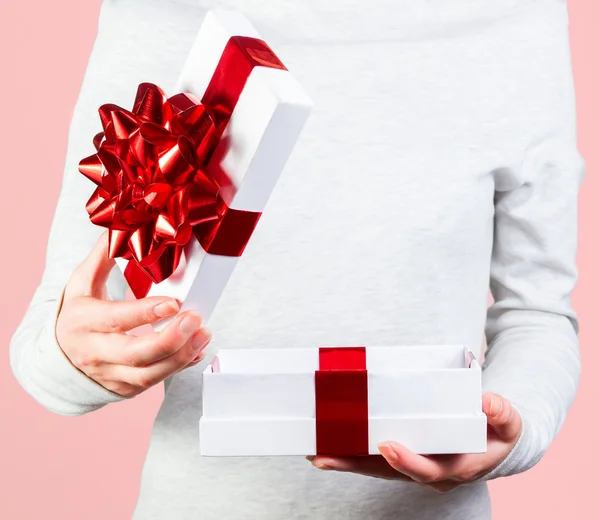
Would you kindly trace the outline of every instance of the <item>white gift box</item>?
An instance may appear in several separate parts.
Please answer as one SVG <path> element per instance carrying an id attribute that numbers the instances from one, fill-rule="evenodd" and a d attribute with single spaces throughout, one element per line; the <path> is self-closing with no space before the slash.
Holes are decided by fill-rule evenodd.
<path id="1" fill-rule="evenodd" d="M 315 389 L 320 360 L 320 349 L 282 349 L 221 350 L 213 365 L 203 372 L 203 415 L 200 420 L 200 451 L 204 456 L 244 456 L 317 455 L 317 397 Z M 366 347 L 366 377 L 368 392 L 368 454 L 378 454 L 377 444 L 384 441 L 395 440 L 420 454 L 482 453 L 486 451 L 487 421 L 482 411 L 481 392 L 481 367 L 467 349 L 460 345 L 440 346 Z"/>
<path id="2" fill-rule="evenodd" d="M 215 153 L 209 164 L 209 170 L 226 172 L 233 187 L 226 203 L 229 208 L 253 212 L 262 212 L 309 115 L 312 104 L 310 98 L 288 70 L 263 66 L 255 66 L 248 77 Z M 179 266 L 169 278 L 151 286 L 148 296 L 170 296 L 182 302 L 182 310 L 192 309 L 200 313 L 205 321 L 209 319 L 240 257 L 207 253 L 193 236 L 184 249 Z M 175 92 L 187 92 L 202 100 L 230 38 L 240 36 L 260 39 L 260 35 L 241 13 L 215 10 L 207 13 L 175 88 Z M 128 262 L 118 257 L 117 264 L 123 272 Z M 154 325 L 158 330 L 170 320 L 164 320 Z"/>

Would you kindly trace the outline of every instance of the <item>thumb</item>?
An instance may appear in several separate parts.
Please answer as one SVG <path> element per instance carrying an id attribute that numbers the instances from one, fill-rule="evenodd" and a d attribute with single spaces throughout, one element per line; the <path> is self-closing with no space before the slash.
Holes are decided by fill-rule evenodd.
<path id="1" fill-rule="evenodd" d="M 72 275 L 65 292 L 65 297 L 80 296 L 97 296 L 102 294 L 108 278 L 111 271 L 115 265 L 115 260 L 109 257 L 108 250 L 108 231 L 104 231 L 100 236 L 90 252 L 87 256 L 75 270 Z"/>
<path id="2" fill-rule="evenodd" d="M 509 442 L 515 441 L 519 437 L 522 427 L 522 420 L 519 413 L 506 398 L 494 393 L 485 393 L 482 398 L 482 405 L 483 411 L 487 417 L 488 426 L 491 426 L 501 440 Z"/>

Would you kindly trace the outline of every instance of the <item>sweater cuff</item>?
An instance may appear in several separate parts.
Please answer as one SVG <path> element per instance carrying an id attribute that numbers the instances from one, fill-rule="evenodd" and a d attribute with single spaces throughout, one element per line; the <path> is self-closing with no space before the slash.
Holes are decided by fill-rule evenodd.
<path id="1" fill-rule="evenodd" d="M 532 434 L 531 427 L 521 413 L 522 421 L 522 429 L 518 440 L 504 460 L 496 467 L 478 479 L 476 481 L 485 481 L 508 476 L 521 472 L 529 468 L 523 468 L 523 461 L 527 460 L 531 461 L 529 467 L 533 466 L 539 460 L 531 460 L 530 456 L 532 441 Z"/>
<path id="2" fill-rule="evenodd" d="M 29 385 L 37 386 L 40 392 L 31 392 L 34 396 L 41 395 L 45 397 L 43 405 L 51 411 L 63 415 L 80 415 L 97 409 L 109 403 L 120 401 L 127 398 L 108 390 L 88 377 L 74 366 L 62 350 L 56 338 L 56 323 L 62 302 L 62 296 L 58 301 L 46 303 L 54 307 L 47 312 L 49 317 L 44 326 L 40 336 L 33 371 L 24 371 L 23 374 L 29 374 Z"/>

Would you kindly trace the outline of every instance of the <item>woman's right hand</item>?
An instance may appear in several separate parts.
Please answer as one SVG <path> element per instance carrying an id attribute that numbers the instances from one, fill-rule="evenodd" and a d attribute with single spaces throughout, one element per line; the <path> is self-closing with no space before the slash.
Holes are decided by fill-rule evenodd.
<path id="1" fill-rule="evenodd" d="M 180 305 L 174 299 L 156 296 L 132 301 L 111 301 L 107 299 L 106 282 L 115 262 L 108 257 L 108 237 L 104 232 L 87 258 L 76 268 L 64 290 L 63 299 L 56 325 L 56 338 L 62 350 L 75 367 L 108 390 L 126 397 L 135 396 L 172 375 L 201 361 L 203 351 L 210 341 L 211 336 L 208 330 L 202 327 L 200 315 L 190 311 L 185 312 L 175 318 L 159 332 L 153 332 L 140 336 L 128 335 L 126 331 L 177 314 Z"/>

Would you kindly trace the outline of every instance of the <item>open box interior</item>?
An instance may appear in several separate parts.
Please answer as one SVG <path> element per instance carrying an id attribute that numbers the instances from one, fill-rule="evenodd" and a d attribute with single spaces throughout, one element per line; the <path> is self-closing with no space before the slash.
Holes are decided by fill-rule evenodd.
<path id="1" fill-rule="evenodd" d="M 225 349 L 220 351 L 211 365 L 206 369 L 206 373 L 249 374 L 273 373 L 284 374 L 310 373 L 319 369 L 319 348 L 313 348 L 275 348 L 273 349 Z M 472 354 L 463 345 L 425 345 L 427 346 L 371 347 L 366 348 L 366 366 L 369 371 L 382 373 L 412 370 L 469 369 L 474 361 Z"/>
<path id="2" fill-rule="evenodd" d="M 316 439 L 317 417 L 317 390 L 315 373 L 319 368 L 319 347 L 294 349 L 281 348 L 270 349 L 224 350 L 219 353 L 217 362 L 204 373 L 203 412 L 200 422 L 201 454 L 211 456 L 241 456 L 314 455 L 317 451 Z M 486 450 L 486 417 L 481 411 L 481 370 L 468 349 L 459 345 L 434 345 L 398 347 L 366 347 L 366 362 L 368 373 L 368 423 L 369 453 L 378 454 L 377 443 L 391 439 L 397 440 L 417 453 L 480 453 Z"/>

